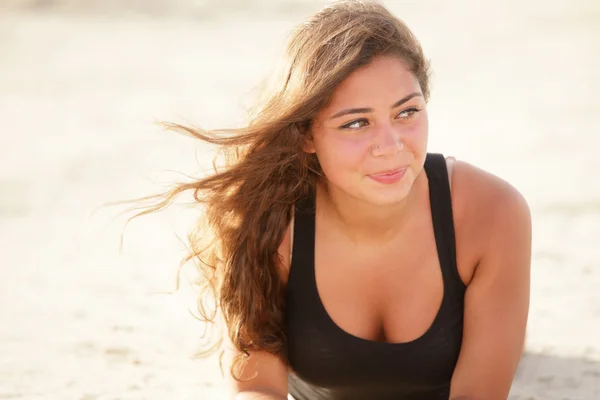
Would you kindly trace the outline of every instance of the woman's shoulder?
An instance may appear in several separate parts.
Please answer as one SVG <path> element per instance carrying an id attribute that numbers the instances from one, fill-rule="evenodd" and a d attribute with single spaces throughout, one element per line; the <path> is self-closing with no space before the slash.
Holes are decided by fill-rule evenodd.
<path id="1" fill-rule="evenodd" d="M 496 238 L 508 233 L 512 227 L 508 222 L 512 221 L 517 224 L 525 226 L 530 223 L 530 210 L 524 195 L 511 183 L 497 175 L 463 160 L 447 157 L 452 165 L 452 176 L 451 183 L 452 203 L 457 239 L 464 243 L 468 243 L 478 257 L 489 247 L 489 243 Z"/>
<path id="2" fill-rule="evenodd" d="M 478 217 L 493 215 L 504 208 L 516 203 L 522 206 L 526 205 L 526 201 L 522 193 L 508 181 L 493 173 L 483 169 L 468 162 L 454 157 L 447 157 L 448 164 L 452 165 L 451 170 L 451 187 L 453 204 L 454 203 L 464 209 L 476 207 L 472 211 L 477 213 Z"/>

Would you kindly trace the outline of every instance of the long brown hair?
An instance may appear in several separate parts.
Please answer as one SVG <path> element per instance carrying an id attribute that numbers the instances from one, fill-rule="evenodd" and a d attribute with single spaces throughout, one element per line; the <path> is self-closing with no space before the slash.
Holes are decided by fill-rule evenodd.
<path id="1" fill-rule="evenodd" d="M 395 17 L 381 5 L 374 2 L 345 0 L 332 3 L 297 27 L 290 38 L 279 69 L 250 114 L 248 124 L 242 128 L 207 131 L 170 123 L 166 127 L 218 146 L 220 155 L 225 157 L 225 165 L 215 169 L 214 174 L 186 183 L 177 184 L 169 191 L 142 199 L 161 199 L 157 203 L 129 219 L 165 208 L 181 193 L 191 191 L 204 212 L 196 227 L 188 236 L 190 251 L 184 262 L 192 260 L 201 272 L 202 283 L 198 306 L 203 321 L 214 322 L 220 317 L 225 324 L 231 342 L 241 353 L 232 368 L 252 351 L 266 351 L 287 360 L 284 325 L 285 290 L 278 250 L 291 219 L 293 204 L 314 189 L 322 174 L 317 156 L 302 150 L 311 131 L 311 122 L 319 110 L 326 105 L 336 87 L 353 71 L 381 55 L 393 55 L 402 59 L 418 80 L 425 99 L 429 99 L 429 67 L 418 41 L 404 23 Z M 206 307 L 206 298 L 213 302 L 211 307 Z"/>

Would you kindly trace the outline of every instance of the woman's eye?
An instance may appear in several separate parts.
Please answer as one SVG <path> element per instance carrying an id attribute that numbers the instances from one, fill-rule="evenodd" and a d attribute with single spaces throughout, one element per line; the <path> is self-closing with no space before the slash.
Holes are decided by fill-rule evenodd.
<path id="1" fill-rule="evenodd" d="M 341 128 L 343 129 L 347 129 L 354 130 L 359 129 L 367 125 L 367 120 L 365 119 L 360 119 L 348 123 L 342 126 Z"/>
<path id="2" fill-rule="evenodd" d="M 419 112 L 420 110 L 416 108 L 410 108 L 399 113 L 398 116 L 399 117 L 402 119 L 409 119 L 411 118 Z"/>

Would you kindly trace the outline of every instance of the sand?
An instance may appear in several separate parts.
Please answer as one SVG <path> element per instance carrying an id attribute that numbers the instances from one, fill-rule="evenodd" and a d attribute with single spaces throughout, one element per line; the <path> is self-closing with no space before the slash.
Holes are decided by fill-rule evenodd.
<path id="1" fill-rule="evenodd" d="M 152 294 L 174 289 L 174 274 L 185 249 L 180 240 L 199 213 L 183 206 L 132 223 L 126 231 L 124 250 L 119 254 L 119 238 L 125 218 L 113 218 L 122 209 L 97 209 L 102 203 L 155 193 L 171 181 L 185 179 L 175 171 L 194 175 L 209 164 L 211 151 L 188 138 L 160 131 L 153 122 L 162 119 L 211 127 L 237 126 L 257 82 L 268 73 L 290 29 L 322 4 L 317 1 L 128 1 L 3 1 L 0 7 L 0 252 L 0 399 L 89 400 L 144 399 L 226 399 L 216 359 L 192 360 L 203 326 L 189 314 L 194 310 L 194 293 L 186 283 L 176 295 Z M 532 299 L 526 351 L 510 395 L 515 399 L 600 399 L 600 259 L 597 242 L 600 233 L 600 180 L 595 176 L 599 168 L 600 120 L 600 3 L 591 1 L 438 1 L 384 1 L 421 39 L 435 71 L 430 112 L 430 149 L 459 157 L 509 180 L 528 198 L 534 218 Z"/>

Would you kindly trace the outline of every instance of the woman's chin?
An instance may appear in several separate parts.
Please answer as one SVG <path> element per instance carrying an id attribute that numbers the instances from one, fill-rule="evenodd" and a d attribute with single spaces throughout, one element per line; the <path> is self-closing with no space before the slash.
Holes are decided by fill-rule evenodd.
<path id="1" fill-rule="evenodd" d="M 407 170 L 405 175 L 400 180 L 393 182 L 381 182 L 366 176 L 366 184 L 363 192 L 365 197 L 372 203 L 380 205 L 392 205 L 403 202 L 410 192 L 414 180 L 411 171 Z"/>
<path id="2" fill-rule="evenodd" d="M 371 204 L 379 206 L 391 206 L 396 205 L 405 201 L 410 191 L 410 185 L 396 185 L 392 187 L 378 188 L 375 189 L 369 188 L 364 191 L 362 196 L 365 201 Z"/>

